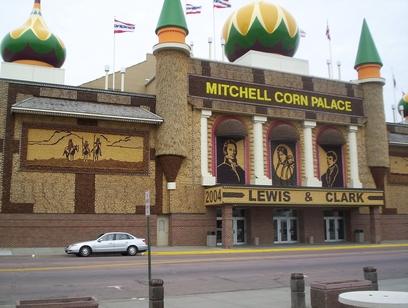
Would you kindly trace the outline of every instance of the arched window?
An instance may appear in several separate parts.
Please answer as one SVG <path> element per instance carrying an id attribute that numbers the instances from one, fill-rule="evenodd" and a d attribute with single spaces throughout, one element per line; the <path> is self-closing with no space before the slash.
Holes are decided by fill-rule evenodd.
<path id="1" fill-rule="evenodd" d="M 215 147 L 216 167 L 217 183 L 228 184 L 245 184 L 247 175 L 246 172 L 246 147 L 245 142 L 247 133 L 245 128 L 241 121 L 235 118 L 226 118 L 221 120 L 215 128 L 214 134 L 215 140 Z"/>
<path id="2" fill-rule="evenodd" d="M 344 187 L 344 176 L 343 145 L 345 144 L 345 140 L 341 132 L 335 128 L 331 127 L 324 127 L 318 135 L 317 140 L 319 167 L 319 175 L 323 187 Z"/>
<path id="3" fill-rule="evenodd" d="M 285 123 L 277 123 L 271 127 L 269 135 L 270 147 L 270 158 L 269 163 L 273 186 L 298 186 L 298 163 L 297 152 L 298 134 L 296 130 L 292 125 Z"/>

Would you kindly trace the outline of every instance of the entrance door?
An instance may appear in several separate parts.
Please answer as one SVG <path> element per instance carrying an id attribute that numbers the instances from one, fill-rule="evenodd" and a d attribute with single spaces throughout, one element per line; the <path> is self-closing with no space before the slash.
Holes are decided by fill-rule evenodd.
<path id="1" fill-rule="evenodd" d="M 344 219 L 341 217 L 326 217 L 324 218 L 325 224 L 325 241 L 328 242 L 332 242 L 343 241 L 345 237 L 344 236 Z"/>
<path id="2" fill-rule="evenodd" d="M 168 246 L 168 240 L 169 224 L 169 220 L 167 216 L 158 216 L 157 219 L 157 246 Z"/>
<path id="3" fill-rule="evenodd" d="M 233 220 L 233 231 L 234 241 L 234 245 L 241 245 L 246 243 L 246 241 L 245 218 L 241 217 L 234 217 Z"/>
<path id="4" fill-rule="evenodd" d="M 274 242 L 277 243 L 292 243 L 297 242 L 298 238 L 297 222 L 297 218 L 295 217 L 276 217 L 272 220 L 274 220 Z"/>

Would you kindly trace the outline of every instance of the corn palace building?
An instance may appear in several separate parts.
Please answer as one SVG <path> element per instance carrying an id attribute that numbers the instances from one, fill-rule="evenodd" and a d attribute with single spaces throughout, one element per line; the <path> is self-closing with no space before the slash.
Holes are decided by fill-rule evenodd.
<path id="1" fill-rule="evenodd" d="M 261 245 L 366 241 L 376 243 L 386 240 L 408 240 L 408 127 L 406 123 L 386 124 L 384 115 L 382 63 L 366 21 L 362 27 L 360 41 L 351 52 L 356 53 L 356 82 L 347 82 L 310 76 L 307 61 L 293 58 L 299 41 L 299 28 L 291 14 L 279 6 L 263 1 L 251 3 L 235 11 L 224 24 L 225 54 L 231 63 L 192 58 L 190 46 L 185 43 L 188 28 L 179 0 L 164 0 L 156 31 L 158 41 L 144 62 L 126 68 L 125 85 L 116 71 L 116 90 L 108 90 L 105 76 L 78 87 L 64 86 L 63 66 L 65 50 L 62 40 L 46 29 L 39 0 L 35 0 L 28 22 L 5 36 L 1 44 L 2 62 L 0 85 L 0 247 L 62 246 L 70 242 L 93 238 L 100 233 L 110 231 L 127 231 L 141 237 L 146 237 L 145 196 L 149 191 L 151 207 L 152 245 Z M 404 117 L 408 114 L 407 97 L 400 102 Z"/>

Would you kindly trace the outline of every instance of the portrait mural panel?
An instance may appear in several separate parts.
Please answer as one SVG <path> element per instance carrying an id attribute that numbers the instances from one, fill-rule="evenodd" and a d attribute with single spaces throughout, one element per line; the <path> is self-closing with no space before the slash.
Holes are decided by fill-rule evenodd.
<path id="1" fill-rule="evenodd" d="M 40 169 L 47 168 L 51 170 L 56 169 L 62 171 L 76 170 L 114 172 L 139 173 L 147 174 L 148 158 L 148 141 L 146 132 L 126 134 L 119 131 L 110 130 L 106 131 L 94 130 L 87 131 L 84 129 L 53 128 L 24 125 L 23 130 L 23 138 L 22 164 L 25 168 L 32 169 Z"/>
<path id="2" fill-rule="evenodd" d="M 217 182 L 225 184 L 245 184 L 244 143 L 244 139 L 233 138 L 217 137 Z"/>
<path id="3" fill-rule="evenodd" d="M 296 150 L 296 144 L 289 142 L 271 142 L 272 164 L 271 163 L 272 171 L 272 182 L 274 186 L 297 186 L 297 173 Z"/>
<path id="4" fill-rule="evenodd" d="M 343 172 L 343 168 L 342 149 L 341 145 L 319 145 L 319 156 L 320 178 L 323 187 L 344 187 Z"/>

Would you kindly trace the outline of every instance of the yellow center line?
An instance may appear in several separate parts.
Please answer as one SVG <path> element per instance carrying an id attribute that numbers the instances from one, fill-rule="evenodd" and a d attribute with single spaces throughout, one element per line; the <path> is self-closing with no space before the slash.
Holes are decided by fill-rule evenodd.
<path id="1" fill-rule="evenodd" d="M 343 245 L 331 246 L 306 247 L 270 248 L 243 249 L 216 249 L 202 250 L 180 251 L 168 251 L 152 252 L 152 255 L 191 255 L 220 254 L 228 254 L 251 253 L 280 252 L 303 251 L 323 251 L 342 250 L 365 249 L 370 248 L 374 249 L 385 248 L 408 247 L 408 243 L 403 243 L 401 244 L 373 244 L 359 245 L 347 246 Z"/>

